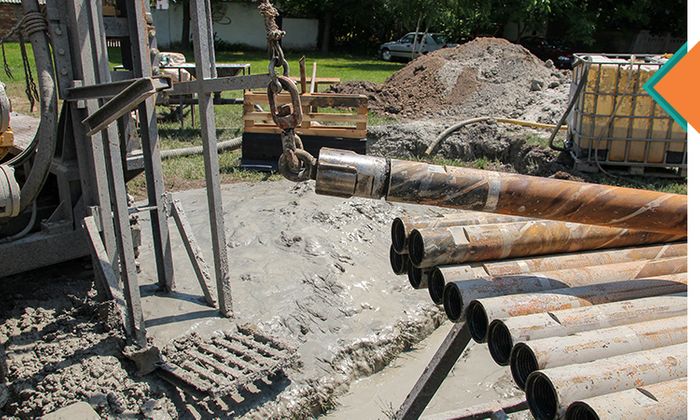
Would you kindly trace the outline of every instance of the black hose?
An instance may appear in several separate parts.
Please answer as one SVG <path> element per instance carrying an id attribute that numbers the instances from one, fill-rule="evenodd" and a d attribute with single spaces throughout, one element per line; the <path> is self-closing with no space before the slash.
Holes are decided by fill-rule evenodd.
<path id="1" fill-rule="evenodd" d="M 554 145 L 554 141 L 556 136 L 568 117 L 586 85 L 587 81 L 588 74 L 590 66 L 583 64 L 585 67 L 576 90 L 567 107 L 564 113 L 558 122 L 555 129 L 554 129 L 549 138 L 548 143 L 550 148 L 556 151 L 563 152 L 568 149 Z"/>
<path id="2" fill-rule="evenodd" d="M 57 140 L 57 122 L 58 110 L 54 68 L 48 38 L 46 31 L 47 27 L 43 16 L 39 17 L 39 6 L 37 0 L 22 0 L 25 14 L 35 16 L 24 29 L 32 45 L 39 82 L 41 120 L 32 144 L 36 145 L 32 166 L 21 189 L 20 212 L 34 203 L 48 176 L 51 163 L 54 156 Z"/>

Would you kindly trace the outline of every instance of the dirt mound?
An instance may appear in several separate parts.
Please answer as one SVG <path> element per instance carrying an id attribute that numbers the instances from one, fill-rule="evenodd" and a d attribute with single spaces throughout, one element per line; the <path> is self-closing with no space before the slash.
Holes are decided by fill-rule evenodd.
<path id="1" fill-rule="evenodd" d="M 543 122 L 553 122 L 559 116 L 551 109 L 558 109 L 565 103 L 568 91 L 568 82 L 566 74 L 541 61 L 522 46 L 497 38 L 479 38 L 457 47 L 439 50 L 414 60 L 380 85 L 364 82 L 348 82 L 334 86 L 332 90 L 339 93 L 367 94 L 370 99 L 370 109 L 387 114 L 393 114 L 412 119 L 428 116 L 460 117 L 503 116 L 528 119 Z"/>

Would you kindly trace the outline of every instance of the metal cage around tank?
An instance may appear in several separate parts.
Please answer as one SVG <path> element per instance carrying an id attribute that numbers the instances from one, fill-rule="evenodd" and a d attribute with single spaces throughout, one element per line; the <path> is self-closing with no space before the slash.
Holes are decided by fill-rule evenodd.
<path id="1" fill-rule="evenodd" d="M 651 97 L 644 89 L 644 85 L 665 62 L 663 56 L 646 54 L 575 54 L 576 59 L 572 72 L 571 96 L 576 103 L 568 117 L 568 147 L 576 162 L 577 169 L 588 172 L 596 172 L 602 169 L 621 170 L 631 174 L 674 176 L 685 176 L 687 165 L 687 133 Z M 584 86 L 578 97 L 574 97 L 581 82 Z"/>

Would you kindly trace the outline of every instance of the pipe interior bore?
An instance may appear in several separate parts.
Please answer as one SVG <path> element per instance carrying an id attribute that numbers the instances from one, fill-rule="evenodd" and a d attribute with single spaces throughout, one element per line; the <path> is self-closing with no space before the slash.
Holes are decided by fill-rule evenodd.
<path id="1" fill-rule="evenodd" d="M 501 320 L 495 320 L 489 325 L 487 337 L 489 351 L 494 361 L 501 366 L 506 366 L 509 364 L 513 347 L 513 342 L 512 337 L 508 328 Z"/>
<path id="2" fill-rule="evenodd" d="M 533 415 L 537 419 L 555 419 L 558 411 L 558 397 L 555 389 L 553 385 L 545 375 L 539 372 L 535 372 L 528 378 L 525 390 L 527 403 Z"/>
<path id="3" fill-rule="evenodd" d="M 601 420 L 594 409 L 584 402 L 580 401 L 571 404 L 567 410 L 565 418 L 568 420 Z"/>
<path id="4" fill-rule="evenodd" d="M 529 375 L 539 369 L 536 356 L 530 348 L 525 343 L 518 343 L 513 347 L 511 355 L 511 361 L 510 365 L 511 371 L 514 381 L 519 388 L 524 389 Z"/>
<path id="5" fill-rule="evenodd" d="M 414 289 L 420 289 L 422 285 L 423 270 L 411 264 L 408 270 L 408 278 L 411 285 Z"/>
<path id="6" fill-rule="evenodd" d="M 395 218 L 392 223 L 391 232 L 392 241 L 392 245 L 395 250 L 403 250 L 406 245 L 406 234 L 405 227 L 403 221 L 399 218 Z"/>
<path id="7" fill-rule="evenodd" d="M 445 286 L 443 298 L 444 309 L 446 314 L 450 320 L 456 322 L 460 319 L 462 312 L 463 308 L 461 296 L 459 289 L 455 284 L 451 283 Z"/>
<path id="8" fill-rule="evenodd" d="M 429 278 L 428 287 L 429 294 L 433 302 L 438 305 L 443 303 L 443 296 L 445 288 L 445 282 L 444 277 L 439 269 L 434 269 Z"/>
<path id="9" fill-rule="evenodd" d="M 468 306 L 466 310 L 466 317 L 472 337 L 477 343 L 481 343 L 485 342 L 487 334 L 489 322 L 488 316 L 482 304 L 477 301 L 473 301 Z"/>
<path id="10" fill-rule="evenodd" d="M 409 256 L 411 261 L 414 265 L 418 266 L 422 263 L 423 259 L 424 251 L 424 245 L 422 236 L 418 230 L 413 230 L 409 237 Z"/>
<path id="11" fill-rule="evenodd" d="M 406 274 L 408 270 L 407 264 L 408 266 L 407 256 L 396 252 L 393 247 L 390 250 L 390 264 L 393 272 L 398 275 Z"/>

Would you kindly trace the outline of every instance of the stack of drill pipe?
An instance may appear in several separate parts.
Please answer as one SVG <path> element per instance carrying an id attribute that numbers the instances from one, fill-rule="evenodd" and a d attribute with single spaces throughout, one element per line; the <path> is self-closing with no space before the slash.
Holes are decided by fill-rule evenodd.
<path id="1" fill-rule="evenodd" d="M 599 407 L 617 403 L 614 398 L 620 393 L 658 384 L 663 387 L 662 383 L 687 378 L 687 343 L 683 343 L 642 351 L 632 352 L 584 363 L 580 363 L 534 371 L 527 379 L 525 390 L 528 406 L 536 419 L 553 419 L 563 417 L 570 407 L 569 416 L 585 414 L 576 409 L 580 402 L 590 401 L 597 397 L 608 396 L 603 404 L 592 402 Z M 686 410 L 685 406 L 675 406 L 676 415 L 682 417 Z M 622 417 L 608 416 L 606 412 L 602 418 L 646 418 L 644 417 L 630 416 L 626 413 Z M 628 404 L 634 404 L 635 396 L 623 395 Z M 667 414 L 671 417 L 646 417 L 647 418 L 673 418 L 673 412 Z M 687 398 L 681 398 L 681 404 L 687 403 Z M 637 407 L 640 411 L 644 412 L 645 407 Z M 646 402 L 651 403 L 655 398 L 651 398 Z"/>
<path id="2" fill-rule="evenodd" d="M 474 279 L 491 276 L 499 276 L 528 273 L 545 272 L 557 270 L 635 261 L 649 259 L 657 259 L 682 256 L 687 255 L 687 243 L 676 243 L 675 244 L 655 245 L 600 251 L 554 255 L 539 257 L 458 265 L 439 266 L 431 270 L 428 285 L 430 296 L 434 303 L 442 304 L 445 285 L 449 282 Z"/>
<path id="3" fill-rule="evenodd" d="M 508 295 L 474 299 L 469 303 L 464 311 L 456 316 L 465 319 L 474 340 L 481 343 L 485 342 L 489 324 L 494 320 L 537 313 L 580 307 L 668 294 L 687 292 L 687 273 L 680 274 L 658 275 L 627 280 L 598 283 L 575 287 L 564 286 L 558 289 L 552 288 L 536 292 Z M 450 318 L 454 313 L 448 311 L 448 303 L 454 303 L 446 300 L 446 312 Z"/>
<path id="4" fill-rule="evenodd" d="M 502 366 L 506 366 L 510 364 L 511 353 L 514 346 L 522 342 L 557 337 L 563 337 L 578 333 L 640 322 L 678 317 L 687 314 L 687 293 L 665 295 L 577 308 L 546 312 L 495 320 L 491 322 L 488 328 L 487 341 L 490 353 L 495 362 Z"/>
<path id="5" fill-rule="evenodd" d="M 455 322 L 463 321 L 474 306 L 485 302 L 495 309 L 497 313 L 524 310 L 529 310 L 518 303 L 518 298 L 523 301 L 534 293 L 534 297 L 541 296 L 543 301 L 547 298 L 563 300 L 556 292 L 571 290 L 576 287 L 575 292 L 585 295 L 599 291 L 596 289 L 580 289 L 584 287 L 590 288 L 603 283 L 632 280 L 630 287 L 639 288 L 649 284 L 638 279 L 655 279 L 687 272 L 687 257 L 674 257 L 654 260 L 644 260 L 533 273 L 499 276 L 491 276 L 451 282 L 445 286 L 444 297 L 444 309 L 449 319 Z M 483 337 L 488 324 L 471 331 L 476 341 Z M 677 293 L 685 290 L 674 290 L 666 293 Z M 616 286 L 609 286 L 612 290 Z M 536 292 L 549 292 L 545 294 Z"/>
<path id="6" fill-rule="evenodd" d="M 429 277 L 433 267 L 420 268 L 411 263 L 408 254 L 408 239 L 413 230 L 419 228 L 445 228 L 453 226 L 466 226 L 496 224 L 504 224 L 524 221 L 529 219 L 521 217 L 464 211 L 458 213 L 434 216 L 404 217 L 398 217 L 393 221 L 391 232 L 392 243 L 389 257 L 392 270 L 397 275 L 408 275 L 409 282 L 414 289 L 420 289 L 427 288 Z"/>
<path id="7" fill-rule="evenodd" d="M 683 343 L 687 341 L 687 315 L 682 315 L 677 317 L 654 320 L 607 328 L 603 328 L 562 337 L 553 337 L 523 342 L 516 344 L 512 351 L 510 367 L 516 385 L 523 389 L 530 374 L 538 370 L 554 368 L 562 366 L 584 363 L 620 355 Z"/>

